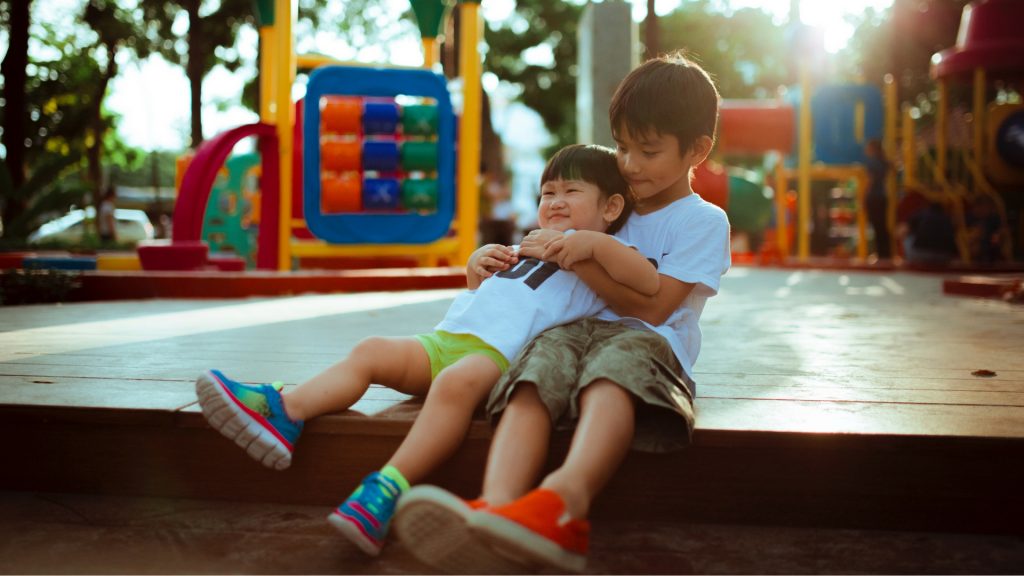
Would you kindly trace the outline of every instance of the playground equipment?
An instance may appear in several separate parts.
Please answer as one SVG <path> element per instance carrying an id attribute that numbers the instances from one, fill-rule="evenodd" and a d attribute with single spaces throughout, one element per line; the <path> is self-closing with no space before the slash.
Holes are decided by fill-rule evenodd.
<path id="1" fill-rule="evenodd" d="M 1016 224 L 1017 240 L 1008 233 L 1002 235 L 999 248 L 1004 259 L 1011 260 L 1024 244 L 1024 196 L 1020 192 L 1024 179 L 1024 104 L 996 101 L 992 96 L 995 82 L 1019 78 L 1024 71 L 1024 41 L 1019 32 L 1019 22 L 1024 21 L 1024 4 L 1010 0 L 990 0 L 965 6 L 956 45 L 933 56 L 931 73 L 938 86 L 938 100 L 935 131 L 934 152 L 916 144 L 914 119 L 908 106 L 903 112 L 904 185 L 932 200 L 942 202 L 951 213 L 958 230 L 956 239 L 962 261 L 970 262 L 972 237 L 966 225 L 967 213 L 973 204 L 990 202 L 996 209 L 1001 229 L 1009 232 Z M 969 83 L 972 88 L 969 144 L 956 146 L 950 139 L 950 85 Z"/>
<path id="2" fill-rule="evenodd" d="M 994 100 L 994 82 L 1019 78 L 1024 69 L 1024 41 L 1014 26 L 1024 19 L 1024 3 L 1007 0 L 989 0 L 965 6 L 957 46 L 933 55 L 932 76 L 937 80 L 939 97 L 933 146 L 919 145 L 912 106 L 905 104 L 900 108 L 896 85 L 891 75 L 885 77 L 882 89 L 872 86 L 822 86 L 812 90 L 808 63 L 801 61 L 799 94 L 790 105 L 724 101 L 720 125 L 721 137 L 720 152 L 729 153 L 731 146 L 746 154 L 774 150 L 782 155 L 775 167 L 776 251 L 781 258 L 790 254 L 789 235 L 783 228 L 787 220 L 786 195 L 792 180 L 797 180 L 796 259 L 805 260 L 810 254 L 811 184 L 824 180 L 852 183 L 858 258 L 867 256 L 866 215 L 863 207 L 867 176 L 862 166 L 864 143 L 878 138 L 890 159 L 902 155 L 903 173 L 902 190 L 943 204 L 953 217 L 961 260 L 969 264 L 972 257 L 971 243 L 977 234 L 968 227 L 970 207 L 982 202 L 994 205 L 1001 230 L 1011 230 L 1016 224 L 1017 238 L 1002 234 L 999 249 L 1004 260 L 1011 260 L 1024 244 L 1024 196 L 1019 193 L 1024 181 L 1024 104 Z M 973 82 L 969 119 L 970 145 L 953 146 L 950 140 L 950 84 Z M 891 169 L 886 179 L 890 229 L 895 229 L 899 199 L 897 174 Z M 794 135 L 795 155 L 785 142 L 757 142 L 765 133 L 775 133 L 780 137 Z M 787 165 L 786 154 L 797 158 L 794 166 Z"/>
<path id="3" fill-rule="evenodd" d="M 256 4 L 261 36 L 261 122 L 236 128 L 203 143 L 182 177 L 174 214 L 174 226 L 171 243 L 140 245 L 139 256 L 144 269 L 189 270 L 209 265 L 209 245 L 202 240 L 203 218 L 213 184 L 232 147 L 244 137 L 260 138 L 260 223 L 255 260 L 257 268 L 291 270 L 293 257 L 414 256 L 422 263 L 436 265 L 442 257 L 452 264 L 465 264 L 476 245 L 481 102 L 479 41 L 482 30 L 478 1 L 460 0 L 460 73 L 463 89 L 457 160 L 455 120 L 445 78 L 429 70 L 437 60 L 437 37 L 450 6 L 446 0 L 411 0 L 423 40 L 425 69 L 339 67 L 323 58 L 296 58 L 292 33 L 295 11 L 294 0 L 258 0 Z M 290 95 L 297 67 L 313 68 L 305 99 L 293 104 Z"/>

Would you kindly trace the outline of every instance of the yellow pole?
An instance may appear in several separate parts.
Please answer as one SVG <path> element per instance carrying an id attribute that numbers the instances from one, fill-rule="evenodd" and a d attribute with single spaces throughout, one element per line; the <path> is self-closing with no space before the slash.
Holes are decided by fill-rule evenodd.
<path id="1" fill-rule="evenodd" d="M 917 182 L 917 163 L 914 124 L 914 120 L 910 112 L 911 106 L 907 104 L 903 106 L 902 121 L 902 144 L 903 164 L 904 186 L 916 186 Z"/>
<path id="2" fill-rule="evenodd" d="M 465 265 L 475 248 L 479 215 L 479 197 L 478 182 L 481 152 L 481 81 L 482 67 L 478 44 L 482 36 L 482 23 L 477 2 L 463 0 L 460 4 L 460 35 L 459 39 L 460 71 L 463 88 L 463 107 L 458 142 L 457 188 L 458 200 L 457 218 L 459 249 L 456 265 Z"/>
<path id="3" fill-rule="evenodd" d="M 888 200 L 887 207 L 886 224 L 890 232 L 890 254 L 896 254 L 895 235 L 898 197 L 897 182 L 897 173 L 892 161 L 897 157 L 897 149 L 896 145 L 898 124 L 900 117 L 898 105 L 898 89 L 892 74 L 885 74 L 884 81 L 885 113 L 883 147 L 886 157 L 890 162 L 890 167 L 886 174 L 886 195 Z"/>
<path id="4" fill-rule="evenodd" d="M 805 262 L 809 256 L 809 249 L 811 210 L 811 190 L 812 132 L 810 71 L 806 62 L 802 62 L 800 69 L 801 101 L 799 115 L 798 184 L 797 188 L 798 202 L 797 234 L 798 238 L 798 259 Z"/>
<path id="5" fill-rule="evenodd" d="M 972 125 L 973 131 L 973 152 L 975 163 L 980 166 L 985 154 L 984 131 L 987 98 L 986 97 L 986 69 L 977 67 L 974 72 Z M 981 176 L 981 170 L 976 170 L 972 172 L 974 183 L 974 190 L 977 192 L 981 190 L 983 185 L 979 180 Z"/>
<path id="6" fill-rule="evenodd" d="M 276 69 L 274 56 L 276 52 L 276 41 L 274 25 L 260 27 L 260 38 L 260 116 L 262 122 L 271 123 L 275 109 L 274 106 Z"/>
<path id="7" fill-rule="evenodd" d="M 432 69 L 439 59 L 438 56 L 439 46 L 435 38 L 426 37 L 422 39 L 424 58 L 424 62 L 423 67 L 426 69 Z"/>
<path id="8" fill-rule="evenodd" d="M 297 14 L 297 4 L 290 0 L 276 0 L 275 7 L 276 46 L 277 52 L 275 63 L 277 71 L 274 88 L 275 98 L 275 123 L 278 135 L 279 145 L 280 197 L 278 241 L 279 248 L 278 269 L 284 271 L 291 269 L 291 190 L 293 166 L 293 139 L 294 111 L 291 100 L 291 90 L 295 77 L 295 57 L 292 26 Z M 320 103 L 307 103 L 307 105 L 317 105 Z"/>
<path id="9" fill-rule="evenodd" d="M 789 248 L 788 227 L 786 222 L 787 216 L 787 210 L 786 195 L 788 191 L 788 180 L 786 177 L 784 163 L 784 157 L 780 155 L 775 170 L 775 199 L 776 221 L 776 239 L 780 257 L 784 259 L 789 257 Z"/>
<path id="10" fill-rule="evenodd" d="M 940 182 L 944 182 L 946 178 L 947 168 L 947 155 L 948 111 L 947 107 L 948 91 L 947 79 L 940 79 L 938 82 L 938 92 L 939 96 L 936 123 L 936 169 L 938 173 L 936 179 Z"/>

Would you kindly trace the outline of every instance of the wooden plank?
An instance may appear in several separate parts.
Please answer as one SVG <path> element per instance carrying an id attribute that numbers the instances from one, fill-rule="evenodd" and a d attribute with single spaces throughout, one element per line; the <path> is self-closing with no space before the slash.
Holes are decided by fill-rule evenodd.
<path id="1" fill-rule="evenodd" d="M 932 390 L 824 387 L 814 386 L 785 386 L 777 387 L 761 386 L 715 385 L 704 384 L 699 387 L 698 398 L 762 400 L 829 401 L 876 403 L 923 404 L 937 404 L 971 406 L 996 406 L 1024 408 L 1024 392 L 988 391 Z"/>
<path id="2" fill-rule="evenodd" d="M 136 380 L 122 379 L 59 378 L 24 376 L 0 376 L 0 404 L 7 405 L 119 409 L 124 410 L 156 410 L 173 412 L 196 401 L 194 383 L 183 381 Z"/>
<path id="3" fill-rule="evenodd" d="M 894 403 L 727 399 L 713 398 L 697 398 L 697 438 L 701 437 L 707 431 L 749 431 L 801 433 L 862 434 L 987 437 L 1024 439 L 1024 409 L 1004 406 L 963 406 L 936 404 L 898 404 Z"/>
<path id="4" fill-rule="evenodd" d="M 1006 392 L 1017 393 L 1024 392 L 1024 374 L 1002 372 L 994 377 L 966 377 L 933 378 L 913 376 L 898 376 L 846 377 L 818 375 L 798 375 L 723 373 L 719 374 L 699 373 L 696 376 L 698 395 L 706 388 L 716 386 L 728 386 L 783 389 L 800 388 L 829 390 L 835 388 L 847 390 L 874 390 L 889 391 L 902 390 L 988 392 Z"/>

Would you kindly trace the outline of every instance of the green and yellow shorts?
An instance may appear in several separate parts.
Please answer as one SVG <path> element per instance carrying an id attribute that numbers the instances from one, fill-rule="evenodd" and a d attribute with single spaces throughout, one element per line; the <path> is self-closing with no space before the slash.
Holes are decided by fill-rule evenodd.
<path id="1" fill-rule="evenodd" d="M 473 354 L 483 355 L 493 360 L 503 374 L 508 370 L 509 362 L 500 352 L 481 339 L 471 334 L 456 334 L 438 330 L 431 333 L 414 335 L 424 348 L 428 356 L 430 364 L 432 382 L 441 371 L 457 362 L 466 356 Z"/>

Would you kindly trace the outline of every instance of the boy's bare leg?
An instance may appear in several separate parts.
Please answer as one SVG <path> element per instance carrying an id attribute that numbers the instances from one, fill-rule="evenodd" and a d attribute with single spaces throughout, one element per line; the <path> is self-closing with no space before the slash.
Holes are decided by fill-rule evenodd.
<path id="1" fill-rule="evenodd" d="M 561 496 L 571 517 L 578 519 L 586 518 L 592 502 L 615 472 L 628 452 L 633 438 L 635 422 L 635 406 L 633 396 L 610 380 L 597 380 L 585 388 L 580 395 L 580 418 L 570 446 L 569 452 L 563 465 L 544 479 L 540 487 L 555 491 Z"/>
<path id="2" fill-rule="evenodd" d="M 530 383 L 524 383 L 517 386 L 501 416 L 490 447 L 483 484 L 482 499 L 492 506 L 504 505 L 524 495 L 534 486 L 546 460 L 551 434 L 550 416 L 538 393 L 536 386 Z"/>
<path id="3" fill-rule="evenodd" d="M 424 395 L 430 386 L 431 374 L 429 359 L 421 343 L 414 338 L 394 338 L 372 337 L 360 341 L 345 359 L 333 365 L 295 389 L 283 395 L 284 406 L 289 417 L 295 420 L 306 420 L 322 414 L 345 410 L 359 400 L 365 393 L 371 383 L 377 383 L 407 394 Z"/>
<path id="4" fill-rule="evenodd" d="M 457 450 L 468 431 L 475 408 L 488 393 L 499 378 L 501 373 L 494 361 L 484 355 L 472 354 L 463 358 L 439 373 L 431 386 L 423 407 L 401 445 L 387 464 L 398 469 L 412 485 L 420 481 Z"/>

